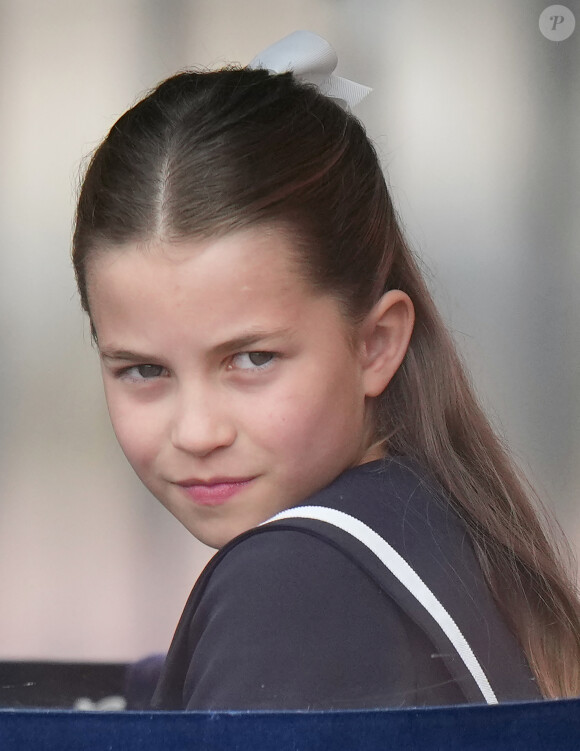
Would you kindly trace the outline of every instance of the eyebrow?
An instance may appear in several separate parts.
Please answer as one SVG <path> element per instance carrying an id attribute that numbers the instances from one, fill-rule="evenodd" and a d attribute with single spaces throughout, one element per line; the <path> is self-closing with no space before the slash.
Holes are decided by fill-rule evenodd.
<path id="1" fill-rule="evenodd" d="M 155 360 L 156 358 L 151 355 L 123 350 L 118 350 L 114 349 L 110 350 L 104 349 L 99 350 L 102 359 L 111 360 L 119 360 L 133 362 L 139 362 Z"/>
<path id="2" fill-rule="evenodd" d="M 286 328 L 266 330 L 254 330 L 221 343 L 212 348 L 212 353 L 219 355 L 225 354 L 234 351 L 246 349 L 260 343 L 269 340 L 293 334 L 292 329 Z M 103 348 L 99 350 L 101 358 L 108 360 L 119 360 L 129 362 L 140 363 L 159 360 L 158 356 L 128 350 Z"/>
<path id="3" fill-rule="evenodd" d="M 268 340 L 291 335 L 293 330 L 287 328 L 270 330 L 254 330 L 228 340 L 215 346 L 211 351 L 217 354 L 226 354 L 229 352 L 246 349 Z"/>

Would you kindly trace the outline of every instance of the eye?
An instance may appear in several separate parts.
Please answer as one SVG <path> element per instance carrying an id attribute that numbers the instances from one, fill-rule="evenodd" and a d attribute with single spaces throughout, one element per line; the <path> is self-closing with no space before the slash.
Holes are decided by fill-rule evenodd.
<path id="1" fill-rule="evenodd" d="M 162 366 L 150 364 L 144 364 L 129 367 L 122 370 L 118 374 L 120 378 L 136 381 L 145 381 L 155 379 L 161 377 L 165 370 Z"/>
<path id="2" fill-rule="evenodd" d="M 236 354 L 232 358 L 232 367 L 241 370 L 259 370 L 264 369 L 272 363 L 276 357 L 276 354 L 272 352 L 258 351 L 254 352 L 244 352 Z"/>

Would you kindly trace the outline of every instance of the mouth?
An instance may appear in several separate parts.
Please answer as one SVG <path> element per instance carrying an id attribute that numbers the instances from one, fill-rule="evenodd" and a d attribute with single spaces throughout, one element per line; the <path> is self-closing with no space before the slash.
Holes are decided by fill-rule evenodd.
<path id="1" fill-rule="evenodd" d="M 175 484 L 180 487 L 187 496 L 197 504 L 205 506 L 216 506 L 224 504 L 231 498 L 248 487 L 257 478 L 253 477 L 247 478 L 214 478 L 207 481 L 195 478 L 176 483 Z"/>

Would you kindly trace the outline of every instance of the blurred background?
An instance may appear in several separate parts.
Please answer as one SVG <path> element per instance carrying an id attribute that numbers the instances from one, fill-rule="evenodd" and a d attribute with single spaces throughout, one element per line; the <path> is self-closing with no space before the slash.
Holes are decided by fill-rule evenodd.
<path id="1" fill-rule="evenodd" d="M 0 0 L 0 659 L 128 660 L 166 649 L 190 588 L 211 551 L 195 541 L 139 484 L 116 445 L 103 401 L 97 357 L 76 295 L 69 254 L 75 195 L 83 161 L 125 108 L 162 78 L 188 66 L 218 67 L 227 62 L 247 63 L 259 50 L 296 29 L 314 30 L 331 41 L 339 53 L 339 73 L 375 89 L 357 110 L 376 143 L 411 244 L 424 261 L 432 289 L 471 368 L 475 384 L 492 417 L 577 549 L 580 545 L 580 0 L 566 2 L 579 24 L 568 40 L 554 41 L 540 33 L 539 16 L 550 3 L 519 0 L 243 0 Z"/>

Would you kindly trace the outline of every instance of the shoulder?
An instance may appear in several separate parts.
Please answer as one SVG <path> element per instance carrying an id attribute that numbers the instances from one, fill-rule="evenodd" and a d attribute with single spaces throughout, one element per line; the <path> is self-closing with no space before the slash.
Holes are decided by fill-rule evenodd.
<path id="1" fill-rule="evenodd" d="M 454 686 L 449 695 L 432 697 L 417 692 L 418 675 L 427 672 L 426 686 L 438 685 L 450 678 L 441 665 L 433 665 L 431 644 L 372 578 L 336 546 L 307 530 L 275 528 L 261 529 L 236 541 L 218 554 L 196 587 L 197 595 L 187 606 L 168 661 L 170 683 L 178 682 L 187 709 L 240 708 L 324 709 L 387 706 L 462 700 Z"/>

